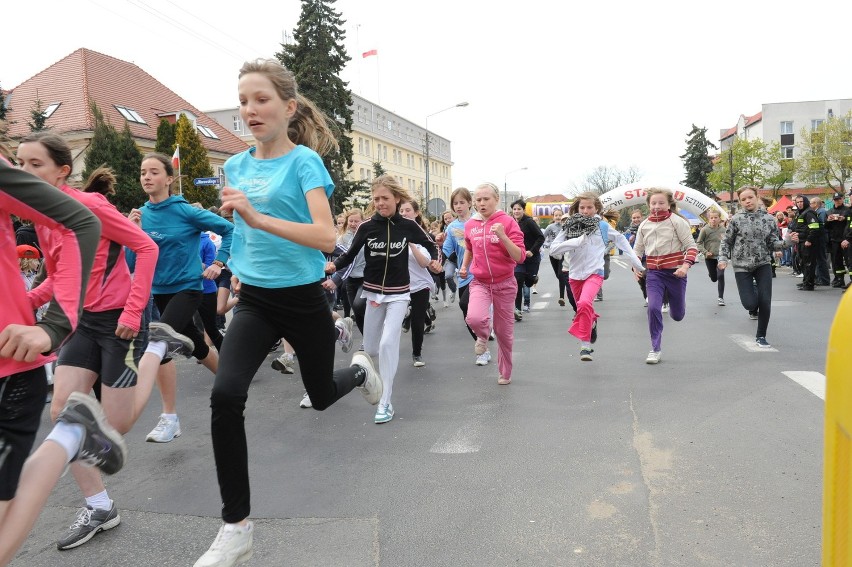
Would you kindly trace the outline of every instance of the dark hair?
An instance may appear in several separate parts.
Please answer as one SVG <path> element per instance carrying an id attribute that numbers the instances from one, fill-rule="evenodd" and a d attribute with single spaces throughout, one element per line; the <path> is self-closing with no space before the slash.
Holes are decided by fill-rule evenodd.
<path id="1" fill-rule="evenodd" d="M 408 198 L 400 201 L 400 206 L 404 203 L 410 204 L 416 215 L 414 221 L 422 227 L 428 234 L 430 230 L 430 228 L 421 214 L 421 210 L 419 205 L 416 200 Z"/>
<path id="2" fill-rule="evenodd" d="M 82 188 L 82 192 L 93 193 L 99 193 L 103 195 L 115 195 L 116 191 L 114 187 L 117 181 L 114 171 L 110 168 L 105 166 L 101 166 L 93 171 Z"/>
<path id="3" fill-rule="evenodd" d="M 517 205 L 518 205 L 524 210 L 524 214 L 526 214 L 526 203 L 523 199 L 519 199 L 511 203 L 510 208 L 512 209 Z"/>
<path id="4" fill-rule="evenodd" d="M 155 159 L 161 162 L 167 175 L 174 177 L 174 168 L 170 157 L 164 154 L 156 152 L 151 152 L 145 154 L 142 159 L 142 163 L 148 159 Z"/>
<path id="5" fill-rule="evenodd" d="M 70 147 L 66 141 L 60 136 L 52 132 L 46 131 L 42 131 L 32 133 L 23 138 L 19 144 L 30 143 L 39 143 L 46 149 L 51 160 L 60 167 L 66 165 L 73 171 L 73 160 Z"/>

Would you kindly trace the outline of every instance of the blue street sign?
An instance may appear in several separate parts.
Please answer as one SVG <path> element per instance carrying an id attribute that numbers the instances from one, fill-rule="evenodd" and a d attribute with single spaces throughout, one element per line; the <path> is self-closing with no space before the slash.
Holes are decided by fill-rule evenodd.
<path id="1" fill-rule="evenodd" d="M 218 185 L 220 181 L 219 177 L 206 177 L 202 178 L 195 178 L 192 183 L 196 186 Z"/>

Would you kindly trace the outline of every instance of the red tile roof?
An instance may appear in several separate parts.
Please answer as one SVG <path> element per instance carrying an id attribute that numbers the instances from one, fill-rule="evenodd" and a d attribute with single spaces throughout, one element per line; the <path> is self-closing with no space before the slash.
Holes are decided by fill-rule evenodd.
<path id="1" fill-rule="evenodd" d="M 762 121 L 762 111 L 756 114 L 746 118 L 744 127 L 748 127 L 757 122 Z M 735 125 L 727 130 L 721 135 L 720 140 L 724 140 L 733 135 L 737 134 L 737 126 Z"/>
<path id="2" fill-rule="evenodd" d="M 114 105 L 124 106 L 137 112 L 147 124 L 127 122 L 134 137 L 155 141 L 161 114 L 188 111 L 195 115 L 197 124 L 209 128 L 218 136 L 219 140 L 208 138 L 199 132 L 199 136 L 208 151 L 236 154 L 249 147 L 241 139 L 183 99 L 136 65 L 101 53 L 81 48 L 11 90 L 6 103 L 12 110 L 7 114 L 10 138 L 20 137 L 29 133 L 30 112 L 39 98 L 43 108 L 55 103 L 62 103 L 46 121 L 46 126 L 59 133 L 93 130 L 93 118 L 89 108 L 90 102 L 95 102 L 106 118 L 120 131 L 126 121 Z"/>
<path id="3" fill-rule="evenodd" d="M 545 195 L 529 197 L 524 200 L 527 202 L 536 202 L 540 203 L 555 202 L 566 202 L 571 200 L 571 199 L 561 194 L 547 194 Z"/>

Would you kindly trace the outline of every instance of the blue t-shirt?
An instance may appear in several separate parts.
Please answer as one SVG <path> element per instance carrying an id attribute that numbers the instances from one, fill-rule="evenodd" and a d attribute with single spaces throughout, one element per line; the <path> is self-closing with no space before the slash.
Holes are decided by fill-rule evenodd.
<path id="1" fill-rule="evenodd" d="M 215 245 L 206 232 L 200 234 L 200 257 L 202 262 L 203 268 L 209 267 L 213 262 L 215 260 L 217 251 Z M 217 281 L 204 278 L 202 279 L 203 291 L 204 294 L 216 293 L 218 289 Z"/>
<path id="2" fill-rule="evenodd" d="M 256 159 L 253 148 L 229 158 L 224 165 L 227 186 L 241 190 L 246 194 L 251 205 L 260 213 L 281 219 L 299 223 L 313 224 L 305 195 L 308 191 L 323 187 L 327 198 L 333 193 L 334 185 L 319 155 L 309 148 L 299 145 L 285 155 L 271 159 Z M 265 288 L 291 287 L 321 281 L 324 277 L 325 257 L 321 251 L 297 244 L 267 232 L 249 227 L 236 212 L 234 218 L 236 227 L 228 267 L 244 283 Z"/>

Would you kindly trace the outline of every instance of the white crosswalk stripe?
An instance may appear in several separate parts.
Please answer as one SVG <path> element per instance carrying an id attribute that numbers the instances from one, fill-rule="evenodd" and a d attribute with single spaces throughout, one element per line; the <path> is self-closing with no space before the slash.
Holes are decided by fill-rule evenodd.
<path id="1" fill-rule="evenodd" d="M 757 345 L 753 336 L 734 334 L 729 336 L 729 338 L 744 349 L 750 352 L 778 352 L 778 349 L 772 347 L 764 348 Z"/>
<path id="2" fill-rule="evenodd" d="M 822 373 L 811 371 L 784 371 L 783 374 L 809 391 L 821 399 L 825 401 L 826 382 L 826 378 Z"/>

